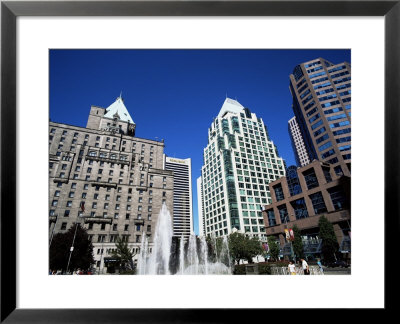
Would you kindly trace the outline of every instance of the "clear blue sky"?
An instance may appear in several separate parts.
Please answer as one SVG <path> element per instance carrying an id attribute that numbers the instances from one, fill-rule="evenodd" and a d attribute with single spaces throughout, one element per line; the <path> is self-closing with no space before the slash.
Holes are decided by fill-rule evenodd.
<path id="1" fill-rule="evenodd" d="M 289 76 L 296 65 L 316 58 L 322 57 L 335 64 L 345 61 L 350 62 L 350 50 L 50 50 L 50 120 L 85 127 L 91 104 L 107 108 L 118 97 L 121 91 L 126 106 L 136 124 L 136 136 L 141 138 L 165 140 L 165 153 L 171 157 L 192 159 L 193 212 L 195 233 L 198 233 L 197 193 L 196 180 L 199 176 L 203 160 L 203 150 L 207 143 L 207 131 L 220 109 L 226 96 L 235 99 L 265 121 L 271 138 L 276 145 L 281 156 L 286 160 L 287 166 L 295 164 L 294 154 L 292 150 L 287 128 L 288 121 L 293 115 L 289 85 Z"/>

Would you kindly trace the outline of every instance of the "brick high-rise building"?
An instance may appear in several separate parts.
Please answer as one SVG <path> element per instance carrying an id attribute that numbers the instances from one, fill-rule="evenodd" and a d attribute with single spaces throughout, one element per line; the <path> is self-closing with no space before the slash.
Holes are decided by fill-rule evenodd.
<path id="1" fill-rule="evenodd" d="M 322 58 L 318 58 L 298 65 L 290 76 L 290 89 L 293 99 L 293 110 L 309 156 L 310 161 L 317 160 L 332 164 L 336 174 L 350 176 L 351 172 L 351 67 L 349 63 L 333 64 Z"/>
<path id="2" fill-rule="evenodd" d="M 137 257 L 143 235 L 149 236 L 151 245 L 158 216 L 164 202 L 172 214 L 173 208 L 173 173 L 163 168 L 164 142 L 135 137 L 136 126 L 125 106 L 122 98 L 118 97 L 115 102 L 107 108 L 92 106 L 90 112 L 86 128 L 53 122 L 49 123 L 49 207 L 50 235 L 64 232 L 79 221 L 88 231 L 89 237 L 93 244 L 96 270 L 102 272 L 113 271 L 114 265 L 110 256 L 118 237 L 122 238 Z"/>
<path id="3" fill-rule="evenodd" d="M 338 176 L 334 171 L 334 167 L 330 164 L 315 160 L 306 166 L 299 168 L 293 166 L 288 168 L 286 176 L 274 181 L 269 184 L 272 200 L 271 204 L 264 206 L 263 214 L 268 237 L 274 237 L 279 242 L 284 257 L 291 258 L 291 243 L 286 236 L 285 229 L 289 229 L 296 225 L 300 231 L 300 235 L 303 243 L 303 251 L 307 258 L 321 257 L 321 250 L 322 242 L 319 233 L 319 219 L 324 215 L 333 226 L 339 246 L 339 251 L 345 258 L 350 258 L 351 205 L 350 176 Z"/>

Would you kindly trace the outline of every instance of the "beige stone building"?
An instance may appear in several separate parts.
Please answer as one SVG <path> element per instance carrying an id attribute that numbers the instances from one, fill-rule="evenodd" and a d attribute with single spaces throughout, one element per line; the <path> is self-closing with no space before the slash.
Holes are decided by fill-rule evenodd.
<path id="1" fill-rule="evenodd" d="M 96 271 L 101 273 L 112 272 L 114 267 L 111 254 L 118 236 L 126 241 L 135 255 L 134 260 L 137 260 L 143 235 L 150 237 L 150 249 L 159 212 L 164 202 L 172 215 L 173 207 L 173 172 L 163 169 L 164 141 L 156 141 L 135 137 L 136 126 L 125 106 L 122 98 L 118 97 L 115 102 L 107 108 L 92 106 L 90 112 L 86 128 L 53 122 L 49 122 L 49 225 L 50 239 L 56 233 L 65 232 L 78 221 L 88 230 L 89 237 L 93 244 Z"/>

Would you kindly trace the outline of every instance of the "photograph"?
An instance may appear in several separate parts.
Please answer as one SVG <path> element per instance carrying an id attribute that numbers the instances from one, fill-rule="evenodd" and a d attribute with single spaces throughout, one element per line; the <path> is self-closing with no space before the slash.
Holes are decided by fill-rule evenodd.
<path id="1" fill-rule="evenodd" d="M 49 48 L 48 197 L 48 275 L 236 275 L 351 275 L 351 49 L 128 49 L 72 49 Z"/>

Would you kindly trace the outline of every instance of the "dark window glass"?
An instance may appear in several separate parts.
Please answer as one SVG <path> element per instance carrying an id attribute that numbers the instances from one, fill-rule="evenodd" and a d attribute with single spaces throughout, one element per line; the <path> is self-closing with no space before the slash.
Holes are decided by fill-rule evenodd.
<path id="1" fill-rule="evenodd" d="M 315 215 L 323 213 L 327 211 L 325 203 L 322 195 L 320 191 L 316 193 L 309 196 L 311 200 L 314 209 Z"/>
<path id="2" fill-rule="evenodd" d="M 287 177 L 286 177 L 289 190 L 290 196 L 293 196 L 298 194 L 302 192 L 302 191 L 298 177 L 297 171 L 297 167 L 295 166 L 291 166 L 287 168 Z"/>
<path id="3" fill-rule="evenodd" d="M 292 207 L 293 207 L 296 219 L 300 219 L 309 217 L 308 213 L 304 198 L 302 198 L 291 202 Z"/>
<path id="4" fill-rule="evenodd" d="M 279 185 L 277 185 L 273 187 L 275 192 L 277 202 L 278 201 L 280 201 L 284 199 L 284 196 L 282 187 L 279 183 Z"/>
<path id="5" fill-rule="evenodd" d="M 342 187 L 338 186 L 336 187 L 335 187 L 328 189 L 333 206 L 334 206 L 335 210 L 339 210 L 345 208 L 346 206 L 346 198 L 343 190 Z"/>
<path id="6" fill-rule="evenodd" d="M 267 213 L 269 226 L 274 226 L 276 225 L 276 221 L 274 211 L 271 209 L 266 211 L 268 212 Z"/>
<path id="7" fill-rule="evenodd" d="M 286 205 L 283 205 L 278 207 L 281 223 L 283 224 L 289 221 L 288 211 L 287 210 Z"/>
<path id="8" fill-rule="evenodd" d="M 308 190 L 318 187 L 319 184 L 313 167 L 303 172 L 303 175 L 305 179 Z"/>

